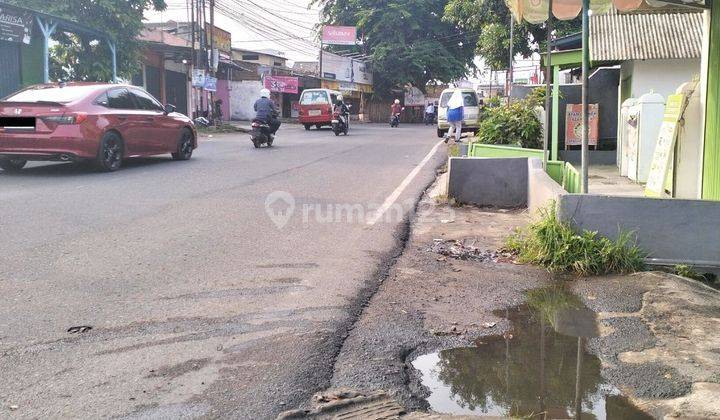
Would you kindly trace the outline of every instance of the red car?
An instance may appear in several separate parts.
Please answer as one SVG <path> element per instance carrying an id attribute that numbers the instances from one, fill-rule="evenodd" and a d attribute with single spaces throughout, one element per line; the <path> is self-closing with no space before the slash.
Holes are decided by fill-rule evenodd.
<path id="1" fill-rule="evenodd" d="M 186 160 L 191 158 L 193 151 L 197 146 L 197 133 L 191 118 L 176 112 L 173 105 L 163 105 L 143 89 L 131 85 L 84 83 L 34 85 L 0 100 L 0 167 L 6 171 L 16 171 L 22 169 L 28 161 L 93 161 L 101 171 L 114 171 L 119 169 L 124 158 L 171 153 L 174 160 Z"/>

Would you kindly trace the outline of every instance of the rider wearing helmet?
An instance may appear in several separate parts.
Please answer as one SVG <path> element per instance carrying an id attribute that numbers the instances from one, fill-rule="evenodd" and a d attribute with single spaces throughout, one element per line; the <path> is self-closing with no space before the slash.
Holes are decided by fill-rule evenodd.
<path id="1" fill-rule="evenodd" d="M 393 104 L 391 106 L 391 116 L 395 117 L 393 116 L 400 114 L 402 110 L 402 107 L 399 99 L 395 99 Z"/>
<path id="2" fill-rule="evenodd" d="M 254 109 L 256 113 L 255 119 L 267 123 L 270 127 L 270 131 L 274 136 L 281 124 L 278 118 L 279 113 L 274 103 L 270 98 L 270 91 L 267 89 L 260 89 L 260 98 L 254 103 Z"/>
<path id="3" fill-rule="evenodd" d="M 343 96 L 341 95 L 337 95 L 337 101 L 335 105 L 338 110 L 340 115 L 343 119 L 345 124 L 349 125 L 349 117 L 348 119 L 349 111 L 349 107 L 344 103 Z"/>

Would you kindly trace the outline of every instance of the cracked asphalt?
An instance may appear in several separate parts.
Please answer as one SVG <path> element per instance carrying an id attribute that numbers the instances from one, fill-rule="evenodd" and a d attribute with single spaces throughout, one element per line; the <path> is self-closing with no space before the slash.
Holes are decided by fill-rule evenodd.
<path id="1" fill-rule="evenodd" d="M 306 406 L 312 394 L 329 386 L 337 353 L 364 303 L 372 295 L 401 248 L 407 228 L 406 217 L 444 159 L 444 152 L 437 152 L 399 196 L 400 207 L 390 207 L 389 218 L 371 226 L 363 222 L 392 193 L 438 142 L 433 130 L 420 126 L 354 125 L 348 137 L 335 137 L 330 131 L 305 131 L 297 126 L 282 127 L 274 148 L 255 150 L 245 134 L 218 135 L 203 139 L 191 162 L 173 162 L 167 157 L 132 160 L 118 173 L 101 174 L 68 164 L 34 164 L 16 176 L 0 173 L 0 208 L 2 232 L 0 251 L 0 418 L 110 417 L 129 418 L 272 418 L 285 409 Z M 290 193 L 294 201 L 272 211 L 294 211 L 281 229 L 266 214 L 266 197 L 275 190 Z M 87 332 L 71 334 L 68 327 L 92 326 Z"/>

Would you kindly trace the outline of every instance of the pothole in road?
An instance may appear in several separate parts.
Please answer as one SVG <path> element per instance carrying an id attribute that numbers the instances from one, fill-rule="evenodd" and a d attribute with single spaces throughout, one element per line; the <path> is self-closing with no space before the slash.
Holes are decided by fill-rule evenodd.
<path id="1" fill-rule="evenodd" d="M 411 363 L 420 372 L 422 384 L 430 390 L 427 400 L 432 411 L 449 414 L 468 414 L 486 416 L 505 416 L 513 418 L 644 419 L 653 418 L 632 405 L 617 389 L 602 379 L 600 359 L 586 352 L 583 344 L 586 339 L 599 335 L 594 313 L 582 305 L 578 298 L 558 286 L 530 291 L 527 305 L 511 310 L 500 311 L 496 314 L 511 322 L 511 328 L 502 336 L 484 337 L 473 347 L 454 348 L 420 356 Z"/>

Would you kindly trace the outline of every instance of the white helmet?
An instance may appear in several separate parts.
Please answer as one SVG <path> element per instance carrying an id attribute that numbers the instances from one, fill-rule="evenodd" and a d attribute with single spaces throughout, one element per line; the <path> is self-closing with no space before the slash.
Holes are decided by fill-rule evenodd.
<path id="1" fill-rule="evenodd" d="M 343 96 L 341 95 L 337 95 L 337 100 L 339 101 L 343 101 Z"/>
<path id="2" fill-rule="evenodd" d="M 399 104 L 400 102 L 400 100 L 399 99 L 395 99 L 394 102 L 395 104 Z"/>
<path id="3" fill-rule="evenodd" d="M 268 89 L 264 88 L 260 90 L 260 96 L 265 98 L 269 98 L 270 94 L 270 91 Z"/>

